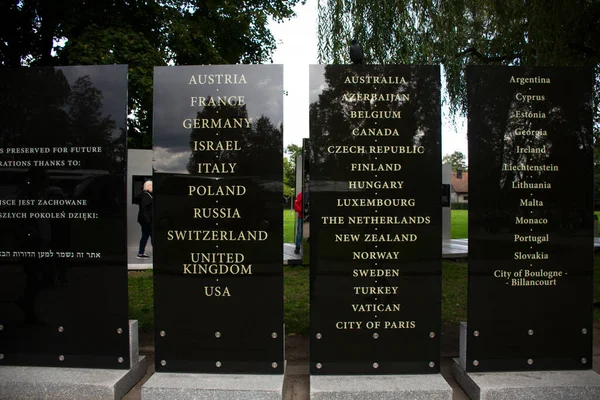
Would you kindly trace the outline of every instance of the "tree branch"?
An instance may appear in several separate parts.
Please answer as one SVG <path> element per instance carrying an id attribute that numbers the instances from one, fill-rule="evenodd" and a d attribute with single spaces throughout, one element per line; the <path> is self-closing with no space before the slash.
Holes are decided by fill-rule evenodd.
<path id="1" fill-rule="evenodd" d="M 580 53 L 588 57 L 599 58 L 600 56 L 600 50 L 596 49 L 590 47 L 580 43 L 570 42 L 568 45 L 568 47 L 579 52 Z"/>
<path id="2" fill-rule="evenodd" d="M 522 57 L 520 53 L 516 53 L 512 54 L 496 56 L 490 57 L 492 56 L 486 56 L 480 53 L 475 47 L 470 47 L 465 50 L 457 54 L 456 57 L 462 57 L 471 55 L 477 57 L 481 61 L 485 63 L 489 63 L 502 61 L 513 60 L 516 58 Z"/>

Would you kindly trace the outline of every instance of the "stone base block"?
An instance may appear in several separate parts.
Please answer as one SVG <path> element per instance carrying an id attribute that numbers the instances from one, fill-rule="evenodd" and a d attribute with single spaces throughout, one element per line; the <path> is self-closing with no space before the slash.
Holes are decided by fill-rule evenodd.
<path id="1" fill-rule="evenodd" d="M 74 368 L 34 367 L 14 366 L 0 366 L 0 399 L 9 399 L 13 400 L 30 399 L 59 400 L 83 399 L 90 400 L 119 400 L 146 374 L 147 364 L 145 357 L 139 355 L 138 320 L 129 320 L 130 370 Z"/>
<path id="2" fill-rule="evenodd" d="M 463 369 L 456 358 L 452 370 L 452 375 L 471 400 L 595 400 L 600 399 L 600 376 L 592 370 L 582 371 L 539 371 L 468 373 Z"/>
<path id="3" fill-rule="evenodd" d="M 0 366 L 0 399 L 9 399 L 13 400 L 28 399 L 61 400 L 71 399 L 102 400 L 114 400 L 121 399 L 145 374 L 147 367 L 146 359 L 142 355 L 134 367 L 128 370 L 89 369 L 81 368 L 24 367 L 18 366 Z"/>
<path id="4" fill-rule="evenodd" d="M 142 387 L 142 400 L 186 400 L 199 399 L 222 400 L 282 400 L 284 375 L 253 375 L 219 374 L 168 373 L 155 373 Z"/>
<path id="5" fill-rule="evenodd" d="M 452 400 L 453 390 L 440 374 L 428 374 L 426 375 L 397 375 L 353 376 L 310 376 L 310 400 L 366 400 L 370 399 L 377 400 L 399 400 L 404 399 L 409 400 Z"/>

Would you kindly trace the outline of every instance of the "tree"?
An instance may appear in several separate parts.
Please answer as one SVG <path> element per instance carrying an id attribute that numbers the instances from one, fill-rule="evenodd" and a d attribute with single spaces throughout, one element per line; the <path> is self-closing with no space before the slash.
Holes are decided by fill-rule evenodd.
<path id="1" fill-rule="evenodd" d="M 448 154 L 443 157 L 442 160 L 443 163 L 452 165 L 452 171 L 456 171 L 458 166 L 460 166 L 463 170 L 464 171 L 466 167 L 466 159 L 465 155 L 461 152 L 460 151 L 456 151 L 451 154 Z"/>
<path id="2" fill-rule="evenodd" d="M 105 100 L 102 92 L 93 84 L 89 75 L 79 76 L 70 85 L 65 72 L 66 69 L 52 68 L 37 71 L 25 68 L 6 69 L 0 76 L 0 116 L 0 149 L 7 146 L 16 147 L 39 146 L 56 147 L 58 142 L 64 147 L 100 146 L 104 151 L 87 154 L 82 162 L 82 169 L 94 169 L 122 173 L 122 161 L 127 157 L 124 136 L 124 126 L 104 112 Z"/>
<path id="3" fill-rule="evenodd" d="M 401 64 L 440 64 L 444 67 L 448 103 L 453 114 L 466 114 L 466 87 L 465 66 L 472 65 L 543 66 L 588 67 L 594 70 L 593 117 L 595 176 L 600 177 L 600 2 L 587 0 L 528 1 L 524 0 L 383 0 L 372 6 L 371 0 L 319 0 L 319 63 L 349 63 L 348 47 L 354 37 L 362 45 L 367 63 L 378 64 L 394 63 Z M 596 179 L 597 184 L 596 197 L 600 200 L 600 180 Z"/>
<path id="4" fill-rule="evenodd" d="M 301 146 L 295 144 L 291 144 L 286 147 L 285 152 L 289 157 L 290 160 L 295 167 L 296 160 L 298 156 L 302 155 L 303 150 Z"/>
<path id="5" fill-rule="evenodd" d="M 295 194 L 295 169 L 293 164 L 289 161 L 287 157 L 283 157 L 283 195 L 287 202 L 290 198 L 294 198 Z"/>
<path id="6" fill-rule="evenodd" d="M 351 39 L 356 38 L 363 47 L 367 63 L 443 64 L 451 111 L 466 112 L 465 66 L 471 64 L 541 66 L 585 66 L 594 68 L 596 77 L 595 86 L 596 133 L 599 124 L 598 100 L 600 85 L 600 2 L 585 0 L 557 0 L 550 2 L 515 0 L 469 0 L 463 1 L 441 0 L 407 0 L 381 1 L 373 8 L 371 0 L 319 0 L 319 62 L 324 63 L 349 63 L 348 49 Z"/>
<path id="7" fill-rule="evenodd" d="M 151 0 L 147 1 L 115 0 L 99 0 L 84 2 L 77 0 L 13 0 L 0 3 L 0 14 L 4 17 L 0 29 L 0 66 L 40 66 L 106 64 L 129 64 L 129 113 L 132 117 L 128 129 L 130 147 L 151 148 L 153 66 L 166 65 L 260 63 L 268 61 L 277 44 L 266 26 L 269 18 L 279 22 L 294 16 L 292 7 L 305 0 Z"/>

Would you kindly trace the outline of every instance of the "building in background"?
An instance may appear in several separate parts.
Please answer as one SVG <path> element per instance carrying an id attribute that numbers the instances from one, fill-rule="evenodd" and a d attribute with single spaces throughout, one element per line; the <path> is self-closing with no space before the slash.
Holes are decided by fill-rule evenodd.
<path id="1" fill-rule="evenodd" d="M 457 203 L 468 204 L 468 172 L 456 171 L 452 171 L 451 190 L 451 204 Z"/>

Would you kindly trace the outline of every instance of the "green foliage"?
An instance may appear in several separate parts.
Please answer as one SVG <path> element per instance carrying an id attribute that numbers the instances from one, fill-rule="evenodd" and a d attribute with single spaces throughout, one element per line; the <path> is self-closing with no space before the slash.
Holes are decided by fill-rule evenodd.
<path id="1" fill-rule="evenodd" d="M 284 197 L 287 199 L 291 199 L 295 197 L 295 170 L 294 166 L 287 157 L 283 157 L 283 169 Z"/>
<path id="2" fill-rule="evenodd" d="M 600 2 L 585 0 L 556 0 L 552 1 L 494 0 L 380 0 L 375 7 L 370 0 L 318 0 L 319 63 L 349 64 L 348 46 L 355 37 L 364 49 L 367 64 L 441 64 L 444 69 L 448 103 L 453 114 L 466 114 L 466 65 L 546 66 L 587 67 L 595 71 L 593 98 L 594 122 L 593 128 L 595 148 L 594 161 L 596 207 L 600 209 L 600 95 Z"/>
<path id="3" fill-rule="evenodd" d="M 456 171 L 458 166 L 462 167 L 464 172 L 465 171 L 466 163 L 466 157 L 463 153 L 459 151 L 456 151 L 451 154 L 447 154 L 442 158 L 442 162 L 445 164 L 450 164 L 452 167 L 452 171 Z"/>
<path id="4" fill-rule="evenodd" d="M 175 17 L 170 27 L 171 31 L 169 37 L 168 46 L 175 65 L 206 64 L 258 63 L 267 61 L 276 46 L 274 39 L 266 27 L 269 16 L 278 22 L 293 16 L 292 6 L 296 4 L 299 0 L 279 0 L 275 1 L 259 0 L 207 0 L 182 1 L 183 10 L 176 13 L 170 12 Z"/>
<path id="5" fill-rule="evenodd" d="M 284 196 L 286 206 L 291 203 L 293 202 L 295 191 L 293 188 L 284 183 L 283 188 L 283 198 Z"/>
<path id="6" fill-rule="evenodd" d="M 538 66 L 587 66 L 596 70 L 595 108 L 597 112 L 600 81 L 600 2 L 585 0 L 528 1 L 518 0 L 466 0 L 462 1 L 440 0 L 381 0 L 375 8 L 370 0 L 319 0 L 319 63 L 349 63 L 348 46 L 354 37 L 363 45 L 367 64 L 443 64 L 451 111 L 466 111 L 465 66 L 471 64 Z"/>
<path id="7" fill-rule="evenodd" d="M 291 198 L 295 198 L 296 194 L 296 160 L 297 156 L 302 154 L 302 147 L 294 144 L 291 144 L 286 147 L 284 159 L 283 163 L 284 167 L 283 175 L 284 179 L 284 197 L 287 199 Z"/>
<path id="8" fill-rule="evenodd" d="M 295 144 L 291 144 L 286 147 L 285 152 L 289 157 L 290 160 L 295 167 L 295 163 L 298 156 L 302 155 L 302 146 L 300 146 Z"/>
<path id="9" fill-rule="evenodd" d="M 266 26 L 269 18 L 279 22 L 294 16 L 292 7 L 304 0 L 156 0 L 142 1 L 108 0 L 81 1 L 77 0 L 46 0 L 42 1 L 5 1 L 0 3 L 0 14 L 4 18 L 0 28 L 0 66 L 40 65 L 129 64 L 129 113 L 132 117 L 128 128 L 129 146 L 135 148 L 152 148 L 152 89 L 153 67 L 167 65 L 261 63 L 269 61 L 276 46 L 275 40 Z"/>
<path id="10" fill-rule="evenodd" d="M 152 148 L 152 137 L 145 132 L 151 132 L 153 67 L 165 64 L 164 54 L 160 51 L 140 33 L 119 27 L 108 27 L 104 28 L 93 26 L 88 30 L 84 31 L 78 40 L 68 41 L 60 51 L 60 58 L 59 63 L 77 65 L 122 64 L 128 64 L 129 93 L 128 94 L 129 110 L 137 116 L 129 120 L 129 142 L 130 146 L 142 148 Z"/>

